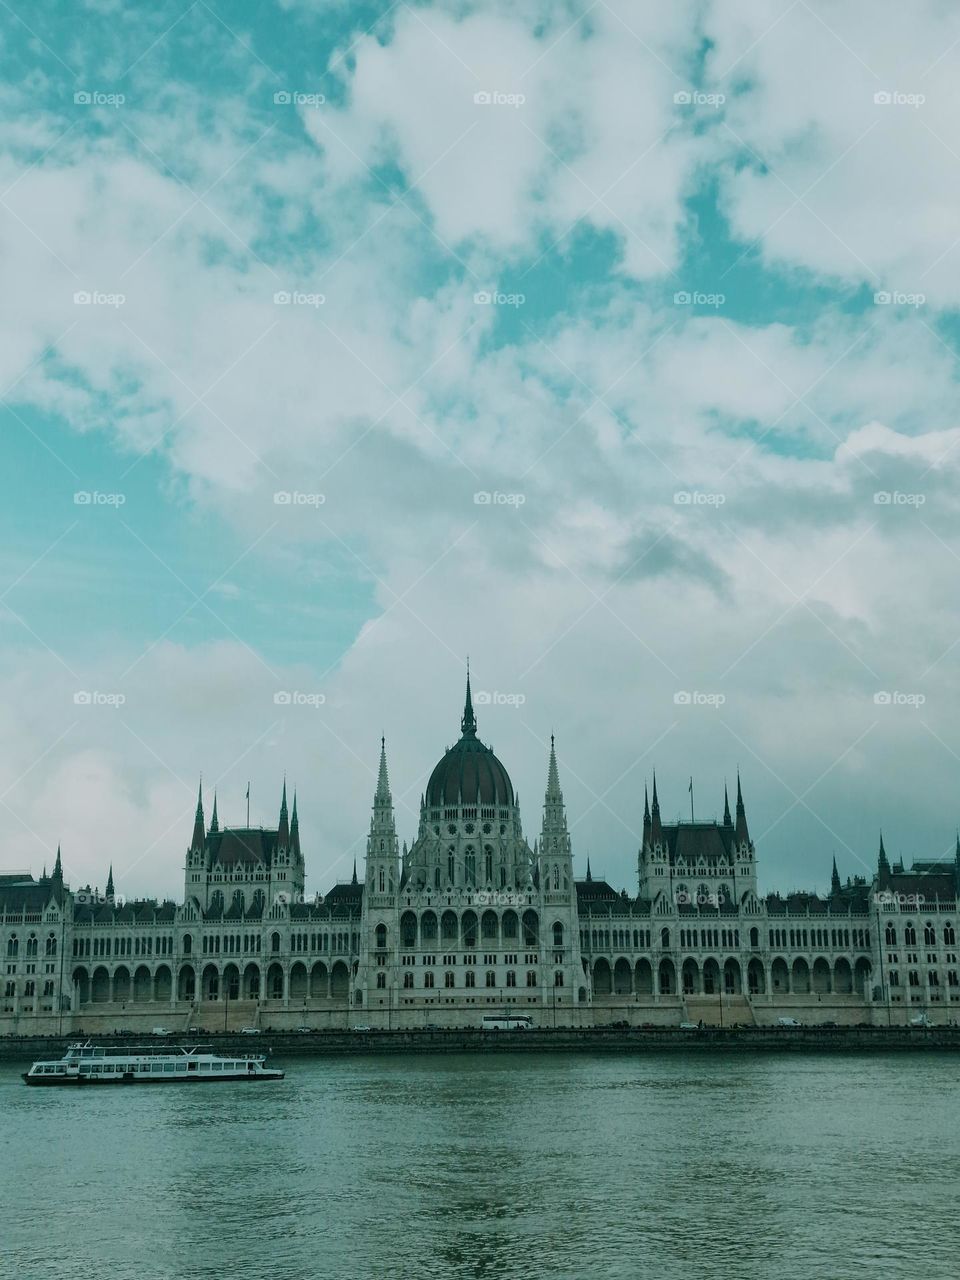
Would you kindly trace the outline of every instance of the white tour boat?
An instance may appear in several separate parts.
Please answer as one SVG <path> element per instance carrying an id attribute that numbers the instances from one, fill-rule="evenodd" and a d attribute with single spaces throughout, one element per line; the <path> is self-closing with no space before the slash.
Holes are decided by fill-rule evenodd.
<path id="1" fill-rule="evenodd" d="M 246 1080 L 283 1080 L 284 1071 L 266 1067 L 266 1055 L 246 1054 L 221 1055 L 210 1052 L 206 1046 L 192 1046 L 164 1052 L 150 1051 L 134 1046 L 127 1050 L 95 1046 L 88 1042 L 70 1044 L 61 1059 L 37 1061 L 22 1077 L 26 1084 L 36 1086 L 220 1082 Z"/>

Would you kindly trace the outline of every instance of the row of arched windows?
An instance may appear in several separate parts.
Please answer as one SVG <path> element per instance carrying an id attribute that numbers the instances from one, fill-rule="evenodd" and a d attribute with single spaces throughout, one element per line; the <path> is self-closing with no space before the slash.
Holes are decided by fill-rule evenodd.
<path id="1" fill-rule="evenodd" d="M 477 976 L 475 971 L 469 969 L 464 972 L 464 987 L 471 990 L 477 986 Z M 484 986 L 489 989 L 497 987 L 496 972 L 488 969 L 484 975 Z M 443 976 L 445 989 L 454 989 L 456 985 L 456 972 L 447 970 Z M 435 987 L 435 975 L 433 971 L 426 971 L 423 975 L 423 988 L 429 990 Z M 415 974 L 409 971 L 404 973 L 403 988 L 409 990 L 415 988 Z M 517 974 L 515 970 L 507 970 L 505 986 L 514 989 L 517 985 Z M 531 988 L 538 985 L 537 972 L 529 969 L 526 974 L 526 987 Z M 563 970 L 556 970 L 554 977 L 554 985 L 561 988 L 564 984 Z M 386 974 L 377 973 L 377 989 L 384 989 L 386 985 Z"/>
<path id="2" fill-rule="evenodd" d="M 39 939 L 35 933 L 31 932 L 26 939 L 24 949 L 26 958 L 36 958 L 39 953 Z M 18 935 L 12 933 L 7 942 L 7 958 L 13 959 L 18 957 L 20 946 Z M 57 955 L 57 940 L 55 934 L 51 932 L 45 941 L 44 954 L 49 957 Z"/>
<path id="3" fill-rule="evenodd" d="M 936 930 L 933 921 L 927 921 L 923 927 L 923 938 L 925 946 L 935 946 L 937 941 Z M 917 946 L 917 929 L 913 922 L 907 921 L 904 926 L 904 946 Z M 954 925 L 950 922 L 946 922 L 943 927 L 943 943 L 947 946 L 956 946 L 956 934 Z M 898 937 L 896 925 L 892 922 L 888 922 L 885 929 L 885 941 L 888 946 L 896 946 Z"/>

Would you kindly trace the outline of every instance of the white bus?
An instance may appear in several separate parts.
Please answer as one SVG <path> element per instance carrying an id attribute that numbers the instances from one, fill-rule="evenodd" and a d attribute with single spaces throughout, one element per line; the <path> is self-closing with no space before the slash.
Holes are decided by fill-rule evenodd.
<path id="1" fill-rule="evenodd" d="M 497 1015 L 485 1015 L 482 1020 L 482 1029 L 488 1031 L 511 1030 L 526 1030 L 533 1029 L 533 1022 L 531 1016 L 519 1014 L 499 1014 Z"/>

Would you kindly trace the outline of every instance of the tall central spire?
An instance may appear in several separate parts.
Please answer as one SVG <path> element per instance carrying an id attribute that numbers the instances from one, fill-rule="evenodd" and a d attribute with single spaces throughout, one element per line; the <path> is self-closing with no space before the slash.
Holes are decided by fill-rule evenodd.
<path id="1" fill-rule="evenodd" d="M 378 778 L 374 804 L 391 805 L 392 801 L 389 784 L 385 746 L 385 738 L 382 736 Z"/>
<path id="2" fill-rule="evenodd" d="M 464 710 L 461 722 L 461 730 L 464 737 L 475 737 L 477 728 L 476 720 L 473 708 L 471 692 L 469 662 L 467 666 L 466 691 Z"/>

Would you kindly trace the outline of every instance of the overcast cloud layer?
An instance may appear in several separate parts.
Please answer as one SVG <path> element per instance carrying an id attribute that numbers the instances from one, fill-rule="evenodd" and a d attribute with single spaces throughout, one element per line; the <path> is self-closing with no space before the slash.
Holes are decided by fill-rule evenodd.
<path id="1" fill-rule="evenodd" d="M 496 748 L 518 786 L 528 837 L 538 832 L 550 732 L 555 734 L 578 861 L 634 892 L 644 784 L 655 766 L 665 815 L 682 816 L 714 816 L 739 766 L 765 888 L 825 887 L 834 854 L 844 876 L 871 873 L 881 826 L 889 852 L 910 858 L 951 854 L 959 815 L 956 663 L 960 652 L 957 329 L 960 288 L 960 16 L 940 0 L 548 4 L 249 4 L 180 0 L 141 11 L 111 0 L 11 6 L 0 89 L 0 415 L 7 481 L 0 579 L 0 798 L 5 816 L 2 864 L 39 872 L 62 841 L 68 880 L 103 884 L 110 861 L 121 893 L 177 894 L 200 771 L 226 822 L 242 822 L 248 779 L 253 821 L 274 822 L 283 775 L 298 791 L 310 889 L 325 889 L 362 855 L 381 732 L 385 733 L 403 837 L 412 838 L 425 777 L 458 730 L 466 655 L 470 654 L 481 736 Z"/>

